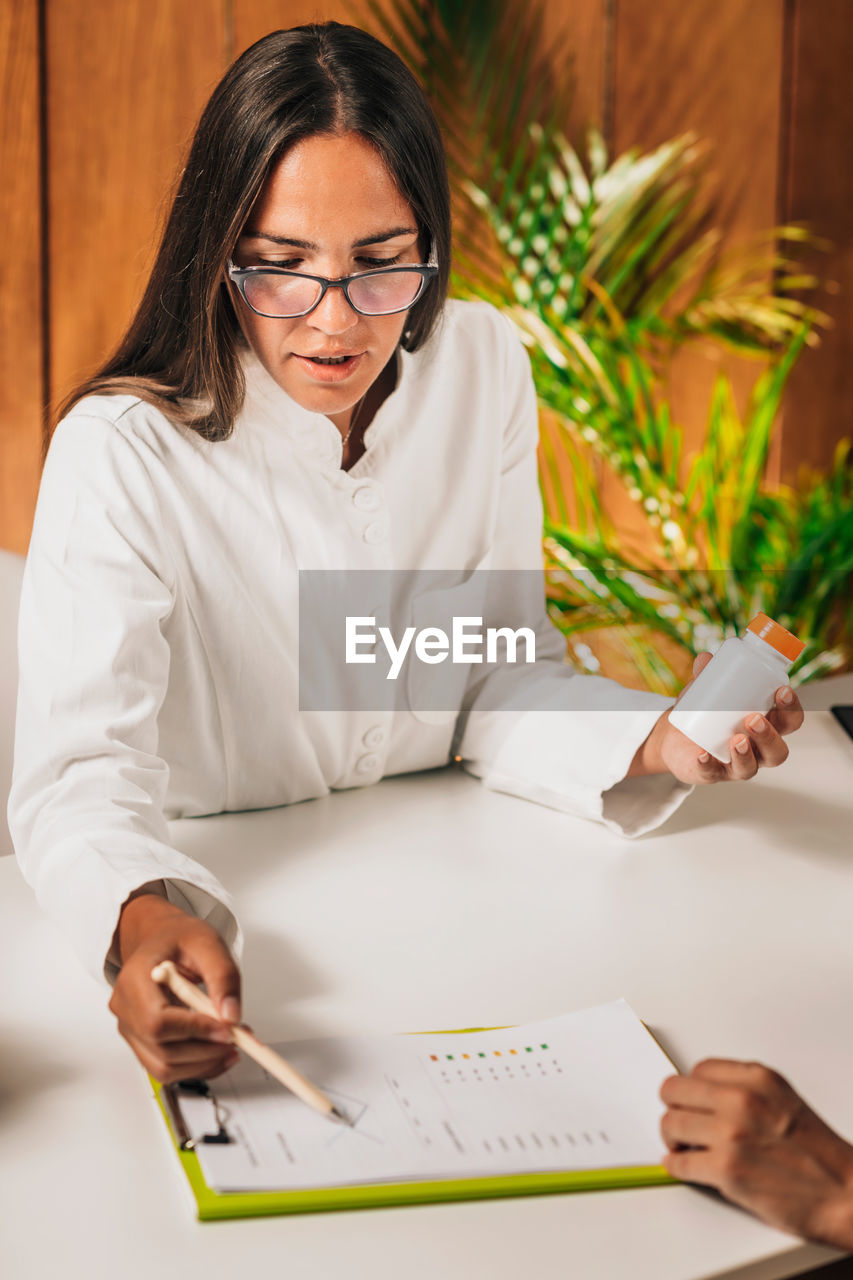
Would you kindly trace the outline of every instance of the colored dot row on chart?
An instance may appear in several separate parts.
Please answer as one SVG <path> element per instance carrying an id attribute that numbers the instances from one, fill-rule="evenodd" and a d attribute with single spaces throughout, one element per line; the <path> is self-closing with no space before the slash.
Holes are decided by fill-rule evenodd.
<path id="1" fill-rule="evenodd" d="M 469 1060 L 473 1055 L 465 1052 L 458 1056 L 462 1059 Z M 475 1056 L 479 1058 L 485 1058 L 490 1055 L 483 1051 L 479 1051 Z M 441 1055 L 431 1054 L 429 1058 L 433 1061 L 439 1061 Z M 530 1046 L 526 1046 L 524 1052 L 531 1053 L 535 1051 L 534 1047 Z M 446 1054 L 445 1058 L 450 1061 L 456 1060 L 454 1054 Z M 493 1056 L 502 1056 L 503 1052 L 496 1050 L 491 1052 Z M 519 1051 L 511 1048 L 508 1052 L 509 1055 L 517 1055 Z M 540 1044 L 539 1049 L 546 1050 L 550 1047 L 546 1044 Z"/>

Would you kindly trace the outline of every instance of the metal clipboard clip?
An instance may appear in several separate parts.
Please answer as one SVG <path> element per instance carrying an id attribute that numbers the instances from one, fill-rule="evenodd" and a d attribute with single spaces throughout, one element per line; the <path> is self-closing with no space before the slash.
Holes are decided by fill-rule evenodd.
<path id="1" fill-rule="evenodd" d="M 236 1141 L 228 1133 L 226 1126 L 229 1110 L 217 1099 L 206 1080 L 191 1079 L 161 1086 L 161 1095 L 166 1105 L 172 1125 L 181 1151 L 194 1151 L 198 1144 L 227 1144 Z M 193 1138 L 188 1129 L 181 1108 L 179 1096 L 182 1092 L 193 1096 L 206 1098 L 212 1103 L 217 1132 Z"/>

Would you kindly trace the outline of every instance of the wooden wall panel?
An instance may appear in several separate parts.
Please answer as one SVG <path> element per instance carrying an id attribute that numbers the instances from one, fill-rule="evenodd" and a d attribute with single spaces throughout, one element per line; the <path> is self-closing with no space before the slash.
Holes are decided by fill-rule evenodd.
<path id="1" fill-rule="evenodd" d="M 802 464 L 825 467 L 831 460 L 837 440 L 843 436 L 853 437 L 853 362 L 850 349 L 853 338 L 853 166 L 850 141 L 853 136 L 853 96 L 850 85 L 850 68 L 853 63 L 853 7 L 848 0 L 795 0 L 790 6 L 790 67 L 783 90 L 787 98 L 787 126 L 783 140 L 779 221 L 801 220 L 835 245 L 829 254 L 817 253 L 811 261 L 816 273 L 833 281 L 836 291 L 820 298 L 821 307 L 832 316 L 835 328 L 823 332 L 820 348 L 805 353 L 793 372 L 786 395 L 780 464 L 782 479 L 793 479 Z"/>
<path id="2" fill-rule="evenodd" d="M 94 7 L 85 0 L 50 0 L 46 34 L 49 189 L 48 212 L 51 335 L 50 394 L 55 401 L 101 361 L 118 341 L 141 294 L 168 195 L 197 117 L 226 63 L 225 0 L 200 0 L 179 4 L 169 0 L 100 0 Z"/>
<path id="3" fill-rule="evenodd" d="M 0 8 L 0 129 L 0 220 L 5 244 L 0 259 L 0 507 L 0 545 L 21 554 L 26 553 L 40 474 L 43 415 L 43 368 L 40 146 L 38 35 L 38 6 L 36 0 L 7 0 Z"/>
<path id="4" fill-rule="evenodd" d="M 567 136 L 582 156 L 586 154 L 586 142 L 588 127 L 595 126 L 606 136 L 609 129 L 609 106 L 607 53 L 611 27 L 608 0 L 546 0 L 543 35 L 555 48 L 565 47 L 571 54 L 572 97 L 570 118 L 564 122 Z M 570 519 L 576 518 L 570 460 L 560 448 L 560 431 L 553 432 L 551 416 L 542 414 L 542 431 L 556 442 L 555 452 L 560 486 Z M 546 509 L 549 514 L 555 514 L 553 486 L 545 469 L 541 468 Z"/>
<path id="5" fill-rule="evenodd" d="M 784 25 L 784 0 L 658 0 L 652 8 L 643 0 L 619 0 L 616 11 L 612 92 L 613 140 L 616 155 L 633 145 L 647 150 L 691 128 L 713 143 L 709 176 L 716 194 L 716 222 L 724 231 L 726 245 L 736 244 L 775 224 Z M 686 426 L 687 450 L 703 437 L 714 377 L 721 368 L 732 378 L 737 402 L 743 412 L 749 391 L 762 367 L 761 362 L 739 358 L 711 345 L 684 350 L 673 363 L 670 390 L 675 418 Z M 608 496 L 622 521 L 630 520 L 640 532 L 642 523 L 612 490 Z"/>
<path id="6" fill-rule="evenodd" d="M 776 216 L 777 140 L 780 120 L 779 89 L 781 83 L 784 4 L 779 0 L 657 0 L 651 8 L 645 0 L 619 0 L 616 10 L 613 81 L 613 123 L 618 150 L 637 144 L 648 149 L 689 128 L 714 142 L 712 175 L 717 185 L 719 221 L 735 241 L 751 231 L 771 225 Z"/>
<path id="7" fill-rule="evenodd" d="M 568 35 L 573 52 L 576 88 L 572 121 L 584 126 L 591 121 L 601 126 L 604 108 L 604 62 L 607 0 L 546 0 L 544 30 L 546 39 L 556 40 Z M 369 18 L 366 5 L 359 0 L 232 0 L 232 56 L 236 56 L 256 40 L 272 31 L 311 22 L 338 21 L 375 29 L 375 23 Z M 391 4 L 385 0 L 384 7 L 391 8 Z"/>
<path id="8" fill-rule="evenodd" d="M 359 25 L 354 4 L 345 0 L 233 0 L 233 57 L 237 56 L 254 42 L 270 32 L 314 22 L 334 21 Z"/>
<path id="9" fill-rule="evenodd" d="M 565 40 L 572 55 L 573 93 L 571 119 L 565 123 L 575 145 L 582 140 L 589 125 L 594 125 L 604 132 L 609 126 L 609 106 L 606 82 L 609 27 L 607 0 L 546 0 L 544 30 L 545 38 L 555 44 Z"/>

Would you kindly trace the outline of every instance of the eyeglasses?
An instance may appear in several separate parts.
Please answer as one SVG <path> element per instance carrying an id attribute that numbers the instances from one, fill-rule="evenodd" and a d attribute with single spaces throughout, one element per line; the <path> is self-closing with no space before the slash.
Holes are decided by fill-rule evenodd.
<path id="1" fill-rule="evenodd" d="M 251 311 L 268 318 L 294 318 L 307 315 L 318 306 L 328 289 L 340 287 L 353 311 L 366 316 L 390 315 L 407 310 L 421 297 L 431 278 L 438 274 L 438 265 L 431 253 L 429 263 L 378 268 L 334 279 L 297 272 L 283 268 L 263 266 L 238 267 L 229 259 L 226 271 Z"/>

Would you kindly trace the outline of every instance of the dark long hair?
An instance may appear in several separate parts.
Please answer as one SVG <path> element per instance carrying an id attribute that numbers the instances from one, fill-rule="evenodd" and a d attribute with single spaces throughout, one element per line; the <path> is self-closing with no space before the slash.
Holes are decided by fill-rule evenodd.
<path id="1" fill-rule="evenodd" d="M 410 352 L 423 345 L 441 313 L 446 295 L 450 263 L 450 204 L 446 162 L 438 126 L 420 85 L 399 57 L 377 39 L 356 27 L 329 22 L 270 33 L 237 58 L 217 87 L 201 116 L 141 304 L 115 354 L 62 403 L 60 418 L 80 399 L 89 394 L 131 393 L 155 404 L 173 421 L 183 423 L 213 442 L 229 438 L 246 391 L 238 351 L 243 340 L 224 276 L 227 261 L 272 165 L 294 144 L 313 135 L 356 131 L 375 146 L 415 216 L 422 246 L 433 246 L 440 272 L 410 312 L 402 344 Z"/>

